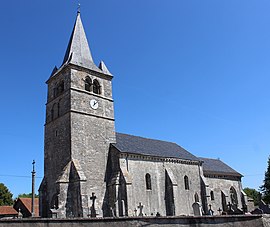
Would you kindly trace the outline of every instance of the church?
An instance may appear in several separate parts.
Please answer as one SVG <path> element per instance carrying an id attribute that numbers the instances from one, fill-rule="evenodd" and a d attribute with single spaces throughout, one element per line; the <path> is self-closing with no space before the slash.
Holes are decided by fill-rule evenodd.
<path id="1" fill-rule="evenodd" d="M 114 105 L 112 90 L 112 81 L 113 77 L 103 61 L 98 66 L 94 63 L 81 19 L 80 12 L 78 12 L 62 65 L 58 68 L 55 67 L 46 83 L 48 87 L 47 94 L 44 147 L 44 177 L 39 189 L 40 217 L 51 217 L 56 214 L 58 218 L 81 217 L 161 216 L 175 216 L 184 215 L 189 216 L 210 214 L 215 215 L 233 212 L 245 212 L 246 202 L 246 196 L 242 189 L 241 181 L 242 175 L 218 159 L 212 159 L 197 157 L 175 143 L 115 132 Z"/>

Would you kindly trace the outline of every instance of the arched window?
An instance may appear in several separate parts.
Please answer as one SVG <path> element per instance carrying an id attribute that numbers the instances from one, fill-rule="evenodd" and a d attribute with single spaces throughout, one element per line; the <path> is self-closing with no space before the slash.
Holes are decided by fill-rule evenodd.
<path id="1" fill-rule="evenodd" d="M 92 89 L 92 81 L 90 77 L 88 75 L 85 79 L 85 90 L 90 92 Z"/>
<path id="2" fill-rule="evenodd" d="M 185 190 L 189 190 L 189 180 L 187 176 L 184 176 L 184 180 Z"/>
<path id="3" fill-rule="evenodd" d="M 145 176 L 146 185 L 146 189 L 149 190 L 153 189 L 151 187 L 151 177 L 149 173 L 148 172 Z"/>
<path id="4" fill-rule="evenodd" d="M 199 197 L 197 193 L 196 192 L 194 196 L 195 202 L 199 203 Z"/>
<path id="5" fill-rule="evenodd" d="M 210 195 L 211 200 L 214 200 L 214 192 L 212 191 L 211 190 Z"/>
<path id="6" fill-rule="evenodd" d="M 96 94 L 101 94 L 101 88 L 99 82 L 95 79 L 93 82 L 93 92 Z"/>
<path id="7" fill-rule="evenodd" d="M 237 205 L 238 203 L 237 195 L 236 191 L 234 187 L 231 187 L 230 190 L 230 194 L 231 202 L 233 205 Z"/>

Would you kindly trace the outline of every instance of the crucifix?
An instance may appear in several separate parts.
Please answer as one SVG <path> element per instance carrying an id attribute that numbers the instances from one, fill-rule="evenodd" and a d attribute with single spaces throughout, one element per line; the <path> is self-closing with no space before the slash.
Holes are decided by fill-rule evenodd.
<path id="1" fill-rule="evenodd" d="M 219 215 L 221 215 L 221 210 L 222 212 L 221 208 L 218 209 Z"/>
<path id="2" fill-rule="evenodd" d="M 134 212 L 135 216 L 137 216 L 137 209 L 135 207 Z"/>
<path id="3" fill-rule="evenodd" d="M 32 192 L 31 207 L 31 212 L 33 218 L 35 215 L 35 208 L 34 210 L 35 204 L 35 173 L 36 175 L 35 168 L 35 160 L 33 160 L 32 165 L 33 165 L 33 169 L 31 173 L 32 173 Z"/>
<path id="4" fill-rule="evenodd" d="M 142 209 L 143 211 L 143 206 L 140 201 L 138 208 L 137 206 L 138 209 L 139 207 L 139 215 L 137 216 L 143 216 Z"/>
<path id="5" fill-rule="evenodd" d="M 92 217 L 96 217 L 95 203 L 96 197 L 94 192 L 92 192 L 92 196 L 90 198 L 92 201 L 91 211 L 91 215 L 90 216 Z"/>
<path id="6" fill-rule="evenodd" d="M 229 211 L 232 211 L 232 205 L 229 201 L 228 204 L 228 206 L 227 204 Z"/>

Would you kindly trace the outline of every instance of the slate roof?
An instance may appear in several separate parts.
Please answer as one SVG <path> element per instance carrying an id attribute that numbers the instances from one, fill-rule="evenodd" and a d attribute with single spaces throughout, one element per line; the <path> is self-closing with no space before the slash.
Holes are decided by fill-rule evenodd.
<path id="1" fill-rule="evenodd" d="M 214 159 L 206 158 L 199 157 L 200 160 L 203 161 L 203 170 L 204 174 L 209 174 L 222 175 L 233 176 L 242 177 L 242 175 L 223 162 L 222 161 L 218 159 Z"/>
<path id="2" fill-rule="evenodd" d="M 64 58 L 62 66 L 63 65 L 69 62 L 74 64 L 80 66 L 99 72 L 102 72 L 94 63 L 88 43 L 79 12 L 78 11 L 77 16 L 71 36 L 69 42 Z"/>
<path id="3" fill-rule="evenodd" d="M 144 138 L 142 137 L 125 134 L 120 133 L 116 133 L 116 144 L 112 144 L 121 152 L 127 153 L 147 155 L 154 156 L 172 158 L 177 158 L 186 160 L 199 161 L 199 159 L 195 156 L 190 153 L 186 150 L 175 143 L 169 142 L 153 139 Z"/>

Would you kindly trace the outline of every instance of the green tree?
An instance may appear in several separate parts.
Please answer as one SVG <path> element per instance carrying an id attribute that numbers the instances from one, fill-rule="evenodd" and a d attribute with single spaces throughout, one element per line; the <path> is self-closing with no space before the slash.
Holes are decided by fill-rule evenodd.
<path id="1" fill-rule="evenodd" d="M 32 193 L 27 193 L 29 194 L 23 193 L 21 194 L 20 195 L 19 193 L 18 198 L 32 198 Z M 38 196 L 39 195 L 35 194 L 35 198 L 38 198 Z"/>
<path id="2" fill-rule="evenodd" d="M 12 205 L 13 203 L 12 195 L 13 197 L 13 195 L 3 183 L 0 183 L 0 206 L 7 205 Z"/>
<path id="3" fill-rule="evenodd" d="M 243 190 L 246 194 L 246 195 L 254 200 L 254 204 L 256 207 L 259 203 L 261 198 L 261 193 L 254 189 L 248 188 L 244 188 Z"/>
<path id="4" fill-rule="evenodd" d="M 268 164 L 267 169 L 265 173 L 265 177 L 263 183 L 264 184 L 260 187 L 260 191 L 263 193 L 263 197 L 262 197 L 264 201 L 268 204 L 270 203 L 270 157 L 268 157 Z"/>

